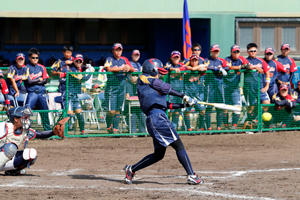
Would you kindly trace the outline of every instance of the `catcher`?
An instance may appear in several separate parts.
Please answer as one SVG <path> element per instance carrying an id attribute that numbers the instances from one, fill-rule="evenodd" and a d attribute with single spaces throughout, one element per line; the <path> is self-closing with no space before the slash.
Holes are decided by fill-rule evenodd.
<path id="1" fill-rule="evenodd" d="M 20 106 L 9 109 L 7 113 L 10 122 L 0 122 L 0 171 L 5 171 L 5 175 L 19 175 L 24 168 L 29 167 L 33 164 L 37 158 L 37 151 L 33 148 L 27 148 L 28 141 L 29 141 L 35 138 L 48 138 L 54 135 L 64 138 L 64 127 L 69 118 L 64 118 L 57 123 L 53 130 L 51 130 L 40 132 L 34 130 L 30 128 L 31 124 L 30 116 L 32 115 L 32 110 L 28 107 L 18 107 Z M 25 149 L 20 150 L 22 147 L 23 144 Z"/>

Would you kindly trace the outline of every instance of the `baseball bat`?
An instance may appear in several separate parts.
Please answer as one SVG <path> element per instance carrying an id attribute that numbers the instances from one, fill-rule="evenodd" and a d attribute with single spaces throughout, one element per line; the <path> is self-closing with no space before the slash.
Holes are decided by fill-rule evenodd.
<path id="1" fill-rule="evenodd" d="M 236 105 L 236 106 L 224 104 L 222 103 L 210 103 L 198 101 L 195 102 L 198 104 L 212 106 L 219 109 L 234 111 L 239 112 L 242 110 L 241 106 Z"/>

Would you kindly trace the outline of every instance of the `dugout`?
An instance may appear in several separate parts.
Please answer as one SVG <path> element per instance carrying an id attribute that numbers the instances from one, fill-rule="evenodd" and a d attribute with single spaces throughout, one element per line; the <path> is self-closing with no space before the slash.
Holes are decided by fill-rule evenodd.
<path id="1" fill-rule="evenodd" d="M 1 18 L 0 22 L 3 29 L 1 33 L 1 46 L 0 55 L 5 59 L 14 60 L 17 52 L 27 52 L 29 48 L 35 47 L 41 50 L 41 59 L 46 66 L 49 66 L 49 62 L 54 58 L 56 59 L 62 57 L 61 50 L 63 45 L 67 44 L 75 46 L 75 52 L 83 53 L 85 57 L 91 58 L 98 66 L 104 58 L 111 55 L 111 47 L 114 42 L 121 42 L 124 46 L 124 54 L 130 58 L 131 51 L 136 48 L 141 50 L 142 54 L 142 60 L 149 57 L 155 57 L 165 61 L 170 55 L 171 51 L 182 49 L 182 19 L 87 19 L 35 18 Z M 210 21 L 207 19 L 191 19 L 191 23 L 193 39 L 203 46 L 203 56 L 207 56 L 210 40 L 209 41 L 210 31 Z"/>
<path id="2" fill-rule="evenodd" d="M 109 55 L 111 44 L 117 41 L 124 43 L 125 49 L 125 55 L 128 56 L 129 51 L 135 48 L 139 48 L 144 52 L 142 60 L 146 57 L 157 57 L 165 61 L 169 56 L 170 51 L 174 49 L 182 50 L 182 30 L 183 0 L 113 0 L 109 1 L 103 0 L 94 0 L 78 1 L 66 0 L 62 1 L 56 0 L 47 0 L 43 1 L 31 0 L 23 1 L 19 0 L 3 1 L 0 10 L 0 24 L 2 29 L 0 37 L 0 56 L 5 58 L 12 59 L 17 51 L 23 51 L 34 45 L 42 50 L 42 59 L 44 60 L 52 56 L 59 57 L 62 44 L 73 44 L 77 50 L 96 60 Z M 277 55 L 280 51 L 280 44 L 284 42 L 292 44 L 291 55 L 296 61 L 300 59 L 300 10 L 300 0 L 291 0 L 284 4 L 279 0 L 254 0 L 248 1 L 226 0 L 222 1 L 216 0 L 188 0 L 188 5 L 191 23 L 192 37 L 192 42 L 198 42 L 204 47 L 202 56 L 206 57 L 208 53 L 208 47 L 212 44 L 219 43 L 221 50 L 221 57 L 229 56 L 230 46 L 236 43 L 241 45 L 242 53 L 246 54 L 245 45 L 249 42 L 256 42 L 259 47 L 259 55 L 262 55 L 263 49 L 270 46 L 276 50 Z M 22 33 L 15 29 L 21 29 Z"/>

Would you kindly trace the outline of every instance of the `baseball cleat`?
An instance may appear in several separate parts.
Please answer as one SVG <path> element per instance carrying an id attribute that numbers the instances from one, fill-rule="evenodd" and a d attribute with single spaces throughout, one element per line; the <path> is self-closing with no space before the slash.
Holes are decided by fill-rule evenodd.
<path id="1" fill-rule="evenodd" d="M 8 176 L 15 176 L 22 175 L 26 174 L 26 170 L 25 169 L 19 170 L 13 169 L 15 170 L 9 170 L 5 171 L 5 175 Z"/>
<path id="2" fill-rule="evenodd" d="M 193 175 L 188 175 L 187 183 L 191 185 L 203 184 L 204 183 L 203 179 L 202 179 L 195 174 Z"/>
<path id="3" fill-rule="evenodd" d="M 132 184 L 132 180 L 135 174 L 136 173 L 132 172 L 131 165 L 126 165 L 124 168 L 125 173 L 125 177 L 124 179 L 126 184 Z"/>

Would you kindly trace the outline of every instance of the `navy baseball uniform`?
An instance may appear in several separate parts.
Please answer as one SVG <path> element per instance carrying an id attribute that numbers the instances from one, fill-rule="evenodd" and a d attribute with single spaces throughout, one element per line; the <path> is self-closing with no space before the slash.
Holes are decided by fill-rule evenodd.
<path id="1" fill-rule="evenodd" d="M 146 122 L 148 132 L 153 139 L 154 153 L 147 156 L 132 166 L 130 165 L 125 166 L 125 172 L 126 176 L 125 179 L 126 183 L 130 184 L 136 171 L 140 170 L 157 162 L 163 158 L 165 154 L 167 146 L 171 146 L 175 149 L 178 159 L 188 174 L 188 183 L 193 184 L 197 184 L 202 183 L 202 180 L 195 175 L 185 149 L 180 138 L 172 124 L 169 120 L 166 114 L 166 110 L 169 108 L 180 108 L 184 107 L 183 104 L 172 104 L 167 102 L 167 95 L 171 95 L 185 98 L 183 94 L 176 91 L 171 88 L 170 84 L 164 82 L 157 77 L 158 72 L 157 68 L 162 67 L 162 63 L 157 59 L 148 59 L 143 65 L 143 75 L 140 76 L 138 80 L 138 95 L 140 102 L 141 108 L 147 117 Z"/>
<path id="2" fill-rule="evenodd" d="M 28 93 L 28 98 L 27 96 L 26 104 L 32 109 L 37 108 L 41 110 L 49 110 L 47 102 L 48 97 L 46 93 L 46 89 L 44 85 L 46 84 L 49 77 L 47 73 L 46 68 L 42 65 L 39 64 L 33 65 L 31 63 L 26 65 L 27 69 L 26 76 L 25 86 Z M 43 126 L 45 130 L 50 130 L 50 126 L 48 114 L 43 112 L 41 114 L 40 112 L 43 122 Z"/>
<path id="3" fill-rule="evenodd" d="M 224 70 L 224 69 L 228 68 L 226 60 L 223 59 L 218 57 L 219 58 L 214 59 L 210 57 L 205 60 L 205 65 L 206 63 L 208 65 L 207 69 L 212 71 L 212 73 L 208 73 L 206 76 L 205 80 L 206 86 L 206 98 L 207 102 L 216 103 L 225 103 L 224 83 L 222 69 Z M 210 105 L 206 110 L 206 118 L 207 128 L 211 130 L 211 114 L 212 108 Z M 217 127 L 219 130 L 221 126 L 223 121 L 223 113 L 221 110 L 217 109 Z"/>
<path id="4" fill-rule="evenodd" d="M 200 101 L 205 101 L 205 72 L 193 71 L 190 72 L 185 74 L 184 75 L 184 90 L 185 94 L 196 99 Z M 186 113 L 184 117 L 187 130 L 191 130 L 191 127 L 189 113 L 193 108 L 192 107 L 188 107 L 186 108 L 185 109 L 185 113 Z M 200 113 L 198 117 L 197 124 L 197 125 L 200 129 L 204 129 L 205 128 L 204 121 L 204 114 Z M 205 110 L 205 106 L 200 104 L 196 104 L 195 106 L 195 110 L 199 112 Z M 199 61 L 198 65 L 200 65 L 204 64 L 205 59 L 197 56 L 197 58 Z"/>
<path id="5" fill-rule="evenodd" d="M 291 83 L 293 77 L 293 73 L 297 71 L 297 67 L 295 61 L 291 57 L 287 56 L 284 56 L 280 55 L 277 57 L 277 61 L 281 63 L 283 65 L 284 69 L 284 71 L 282 71 L 278 72 L 278 80 L 282 81 L 283 82 Z"/>
<path id="6" fill-rule="evenodd" d="M 10 79 L 14 79 L 16 84 L 19 91 L 19 97 L 16 97 L 16 99 L 20 105 L 23 105 L 26 97 L 26 89 L 24 84 L 24 80 L 26 80 L 26 76 L 27 70 L 26 66 L 20 67 L 20 68 L 14 65 L 11 65 L 9 68 L 7 76 L 7 84 L 9 89 L 9 93 L 8 97 L 12 104 L 14 101 L 14 96 L 16 93 L 16 92 L 13 87 L 12 83 Z M 16 106 L 15 104 L 14 106 Z"/>
<path id="7" fill-rule="evenodd" d="M 169 76 L 169 82 L 171 86 L 173 89 L 181 92 L 184 90 L 184 86 L 183 75 L 180 73 L 171 73 Z M 169 61 L 169 62 L 166 63 L 165 67 L 170 73 L 170 68 L 177 68 L 184 72 L 185 68 L 182 63 L 180 63 L 176 65 Z M 178 126 L 179 118 L 179 112 L 174 110 L 169 111 L 172 113 L 172 121 L 174 125 L 177 129 Z M 182 103 L 182 99 L 178 97 L 174 96 L 169 96 L 169 100 L 175 103 Z"/>

